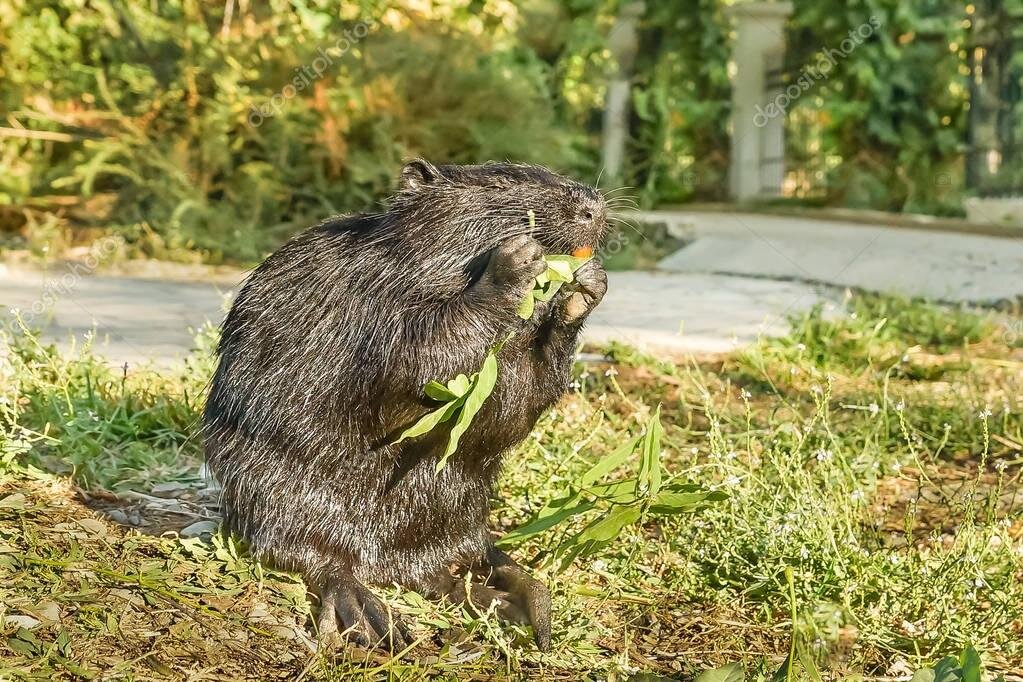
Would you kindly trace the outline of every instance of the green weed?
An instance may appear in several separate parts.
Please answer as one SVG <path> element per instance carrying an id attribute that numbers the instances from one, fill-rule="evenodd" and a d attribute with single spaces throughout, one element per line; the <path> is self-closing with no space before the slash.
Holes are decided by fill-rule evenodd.
<path id="1" fill-rule="evenodd" d="M 209 361 L 170 372 L 110 369 L 85 349 L 65 357 L 23 333 L 9 333 L 1 360 L 0 545 L 0 677 L 96 675 L 140 677 L 201 669 L 224 676 L 348 678 L 511 677 L 624 680 L 634 676 L 741 680 L 913 676 L 925 679 L 979 679 L 979 660 L 989 676 L 1023 667 L 1023 530 L 1018 488 L 1023 465 L 1023 358 L 986 318 L 912 302 L 851 297 L 845 317 L 817 312 L 794 322 L 793 334 L 714 361 L 656 359 L 619 346 L 607 349 L 609 361 L 577 364 L 572 393 L 538 422 L 531 437 L 512 452 L 495 496 L 493 522 L 520 558 L 551 586 L 555 610 L 554 651 L 540 655 L 523 628 L 499 623 L 493 615 L 435 603 L 392 587 L 378 592 L 412 624 L 420 645 L 401 662 L 355 650 L 338 657 L 309 653 L 306 596 L 295 578 L 255 565 L 232 543 L 141 536 L 97 521 L 68 484 L 148 491 L 155 482 L 194 480 L 201 459 L 195 424 Z M 656 514 L 653 498 L 675 484 L 720 494 L 696 514 Z M 581 492 L 576 503 L 597 505 L 540 529 L 546 513 Z M 638 493 L 631 502 L 595 488 L 631 483 Z"/>

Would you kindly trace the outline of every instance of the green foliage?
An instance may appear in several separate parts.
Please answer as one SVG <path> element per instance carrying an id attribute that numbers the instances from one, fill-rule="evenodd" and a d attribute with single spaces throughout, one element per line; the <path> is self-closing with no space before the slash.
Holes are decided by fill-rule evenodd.
<path id="1" fill-rule="evenodd" d="M 893 296 L 863 294 L 848 298 L 845 310 L 828 310 L 824 304 L 819 304 L 806 314 L 793 318 L 791 335 L 770 344 L 791 355 L 802 355 L 821 368 L 835 367 L 862 368 L 864 360 L 887 365 L 898 363 L 909 349 L 918 347 L 941 353 L 952 351 L 993 335 L 996 327 L 991 317 L 965 309 L 952 309 L 928 302 Z"/>
<path id="2" fill-rule="evenodd" d="M 515 546 L 515 556 L 552 588 L 554 650 L 537 653 L 526 629 L 392 587 L 373 590 L 411 624 L 423 655 L 411 660 L 366 659 L 364 652 L 332 658 L 309 653 L 307 592 L 296 578 L 270 572 L 245 556 L 234 543 L 139 535 L 103 522 L 76 501 L 75 485 L 123 490 L 131 509 L 161 481 L 198 482 L 200 392 L 211 374 L 208 333 L 197 338 L 202 352 L 186 367 L 112 369 L 85 348 L 62 354 L 20 331 L 4 337 L 0 366 L 0 677 L 66 676 L 81 668 L 99 677 L 167 677 L 200 664 L 205 674 L 228 678 L 469 677 L 578 677 L 581 670 L 603 679 L 766 680 L 777 674 L 810 680 L 814 668 L 826 679 L 873 677 L 930 666 L 935 679 L 975 682 L 979 656 L 987 679 L 1023 667 L 1023 644 L 1017 632 L 1023 603 L 1019 444 L 1023 438 L 1021 357 L 984 318 L 916 303 L 869 298 L 845 303 L 858 317 L 825 315 L 815 323 L 817 339 L 871 332 L 885 316 L 893 347 L 907 345 L 936 362 L 969 363 L 953 377 L 904 375 L 878 360 L 871 344 L 850 343 L 841 361 L 823 365 L 794 339 L 765 340 L 746 353 L 704 363 L 654 358 L 617 346 L 613 362 L 581 362 L 573 391 L 536 423 L 532 436 L 509 453 L 493 501 L 493 522 Z M 452 385 L 431 384 L 430 397 L 444 400 L 465 390 L 469 377 Z M 562 568 L 562 561 L 579 547 L 596 551 Z M 947 356 L 921 342 L 948 343 Z M 971 644 L 977 652 L 943 659 Z"/>
<path id="3" fill-rule="evenodd" d="M 462 373 L 445 384 L 432 380 L 424 386 L 424 393 L 430 398 L 443 404 L 429 412 L 401 434 L 396 443 L 424 435 L 447 421 L 454 419 L 454 423 L 450 431 L 447 445 L 443 454 L 436 464 L 436 471 L 440 471 L 457 449 L 459 441 L 495 387 L 498 375 L 497 353 L 500 349 L 500 345 L 488 353 L 479 371 L 468 377 Z"/>
<path id="4" fill-rule="evenodd" d="M 615 0 L 398 3 L 371 0 L 349 3 L 273 0 L 267 3 L 178 0 L 133 4 L 120 0 L 0 0 L 0 102 L 10 134 L 0 137 L 0 228 L 40 250 L 90 240 L 106 230 L 125 235 L 131 255 L 253 263 L 294 232 L 332 213 L 371 209 L 388 194 L 402 159 L 415 155 L 455 164 L 509 158 L 540 162 L 590 181 L 598 176 L 601 120 L 608 78 L 615 70 L 606 41 L 621 4 Z M 971 14 L 951 0 L 827 2 L 800 0 L 787 29 L 788 55 L 783 78 L 790 85 L 861 26 L 876 24 L 868 36 L 790 105 L 790 171 L 798 194 L 824 186 L 823 203 L 949 214 L 960 210 L 967 117 L 967 76 Z M 731 26 L 723 0 L 649 3 L 640 23 L 625 174 L 621 179 L 647 205 L 690 200 L 721 200 L 728 194 Z M 1019 14 L 1016 0 L 1005 11 Z"/>
<path id="5" fill-rule="evenodd" d="M 561 541 L 555 553 L 560 557 L 560 569 L 565 570 L 575 560 L 596 554 L 614 541 L 625 527 L 654 521 L 674 515 L 699 511 L 709 503 L 727 499 L 723 492 L 706 490 L 697 485 L 669 481 L 662 489 L 661 441 L 663 433 L 659 406 L 648 421 L 643 434 L 629 440 L 597 462 L 547 504 L 529 521 L 503 536 L 497 543 L 503 546 L 514 546 L 572 519 L 595 510 L 599 513 L 577 532 L 567 534 Z M 638 449 L 639 455 L 638 471 L 632 476 L 602 483 L 607 476 L 622 467 Z"/>
<path id="6" fill-rule="evenodd" d="M 520 318 L 527 320 L 532 317 L 536 301 L 545 302 L 550 301 L 563 285 L 574 280 L 574 272 L 591 259 L 588 257 L 583 258 L 569 255 L 551 255 L 543 257 L 547 265 L 546 270 L 535 278 L 534 286 L 520 305 L 517 312 Z"/>
<path id="7" fill-rule="evenodd" d="M 183 257 L 193 250 L 209 261 L 256 261 L 287 236 L 328 214 L 371 207 L 388 192 L 403 158 L 418 154 L 444 163 L 516 158 L 571 170 L 578 165 L 575 136 L 559 124 L 548 86 L 548 66 L 528 50 L 520 49 L 502 26 L 515 15 L 515 8 L 419 12 L 370 1 L 342 6 L 281 0 L 265 3 L 241 2 L 229 25 L 223 15 L 225 4 L 186 0 L 144 4 L 105 0 L 84 5 L 70 0 L 4 0 L 0 5 L 3 21 L 0 104 L 26 127 L 53 133 L 62 141 L 0 137 L 0 157 L 8 170 L 0 175 L 0 197 L 18 209 L 7 219 L 17 228 L 39 212 L 70 206 L 71 225 L 120 231 L 140 253 L 161 257 Z"/>
<path id="8" fill-rule="evenodd" d="M 968 93 L 965 69 L 968 18 L 964 4 L 946 0 L 907 3 L 896 0 L 871 0 L 848 3 L 799 0 L 795 4 L 788 36 L 787 72 L 797 74 L 805 67 L 825 64 L 829 53 L 834 64 L 823 80 L 796 100 L 791 120 L 817 128 L 812 139 L 818 146 L 815 157 L 826 164 L 828 201 L 849 206 L 940 213 L 959 210 L 962 187 L 962 152 L 966 137 Z M 792 130 L 791 140 L 801 140 L 797 131 Z"/>

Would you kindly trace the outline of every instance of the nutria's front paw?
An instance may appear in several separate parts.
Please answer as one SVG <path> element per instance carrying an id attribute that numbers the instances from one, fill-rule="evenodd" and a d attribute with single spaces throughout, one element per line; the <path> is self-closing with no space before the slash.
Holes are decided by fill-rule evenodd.
<path id="1" fill-rule="evenodd" d="M 507 293 L 509 301 L 517 302 L 524 298 L 531 289 L 535 278 L 546 270 L 546 264 L 543 258 L 543 251 L 538 242 L 528 235 L 521 235 L 504 241 L 493 250 L 483 281 Z"/>
<path id="2" fill-rule="evenodd" d="M 576 271 L 574 281 L 563 288 L 564 294 L 559 305 L 561 322 L 566 325 L 580 324 L 600 302 L 607 291 L 607 276 L 606 272 L 597 260 L 591 260 Z"/>

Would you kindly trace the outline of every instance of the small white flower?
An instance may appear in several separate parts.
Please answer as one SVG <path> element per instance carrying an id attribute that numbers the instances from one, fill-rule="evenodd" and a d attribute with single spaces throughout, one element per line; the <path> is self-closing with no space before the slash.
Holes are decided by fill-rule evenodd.
<path id="1" fill-rule="evenodd" d="M 904 363 L 909 362 L 910 358 L 909 354 L 904 354 L 901 358 L 901 362 Z"/>
<path id="2" fill-rule="evenodd" d="M 740 393 L 740 397 L 744 400 L 749 400 L 752 396 L 750 392 L 747 389 L 743 388 Z"/>
<path id="3" fill-rule="evenodd" d="M 733 475 L 724 480 L 725 485 L 730 487 L 734 487 L 740 484 L 742 480 L 739 476 Z"/>
<path id="4" fill-rule="evenodd" d="M 606 370 L 604 374 L 608 377 L 613 377 L 618 375 L 619 373 L 617 369 L 613 367 L 611 367 Z"/>
<path id="5" fill-rule="evenodd" d="M 905 402 L 903 401 L 899 401 L 895 406 L 896 411 L 901 412 L 905 409 Z"/>
<path id="6" fill-rule="evenodd" d="M 821 394 L 824 390 L 818 385 L 815 384 L 811 386 L 811 392 L 815 394 Z"/>
<path id="7" fill-rule="evenodd" d="M 901 463 L 896 461 L 897 462 L 892 463 L 891 467 L 892 471 L 896 474 L 900 472 L 902 467 Z"/>
<path id="8" fill-rule="evenodd" d="M 805 351 L 807 347 L 806 346 L 806 345 L 802 343 L 798 343 L 796 347 L 798 351 Z"/>
<path id="9" fill-rule="evenodd" d="M 910 621 L 904 620 L 901 625 L 903 629 L 907 634 L 915 636 L 921 634 L 921 631 L 919 627 Z"/>
<path id="10" fill-rule="evenodd" d="M 951 425 L 947 422 L 943 423 L 943 429 L 946 430 L 946 431 L 951 429 Z"/>
<path id="11" fill-rule="evenodd" d="M 806 546 L 802 546 L 800 549 L 800 558 L 803 560 L 809 559 L 810 553 Z"/>
<path id="12" fill-rule="evenodd" d="M 853 502 L 861 502 L 865 497 L 865 493 L 861 490 L 856 490 L 851 493 L 850 498 Z"/>
<path id="13" fill-rule="evenodd" d="M 875 402 L 872 402 L 868 407 L 869 410 L 872 415 L 876 415 L 878 414 L 880 409 L 879 405 Z"/>
<path id="14" fill-rule="evenodd" d="M 990 409 L 984 409 L 979 413 L 978 417 L 983 420 L 991 417 L 993 413 Z"/>
<path id="15" fill-rule="evenodd" d="M 581 388 L 582 384 L 579 380 L 574 380 L 569 384 L 569 388 L 575 391 L 577 391 Z"/>
<path id="16" fill-rule="evenodd" d="M 598 559 L 593 561 L 591 565 L 592 570 L 596 572 L 601 572 L 606 570 L 607 566 L 606 562 L 602 559 Z"/>
<path id="17" fill-rule="evenodd" d="M 822 462 L 828 461 L 832 459 L 833 453 L 829 450 L 823 448 L 816 450 L 815 455 L 817 461 Z"/>
<path id="18" fill-rule="evenodd" d="M 1000 473 L 1005 471 L 1008 467 L 1008 463 L 1004 460 L 1001 459 L 995 462 L 994 467 Z"/>

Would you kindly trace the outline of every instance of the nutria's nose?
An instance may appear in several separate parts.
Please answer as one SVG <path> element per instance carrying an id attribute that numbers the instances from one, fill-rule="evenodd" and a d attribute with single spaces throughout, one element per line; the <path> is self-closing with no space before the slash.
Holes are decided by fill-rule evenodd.
<path id="1" fill-rule="evenodd" d="M 603 220 L 605 216 L 605 209 L 603 199 L 591 199 L 587 198 L 582 201 L 578 214 L 580 221 L 589 224 L 598 221 Z"/>

